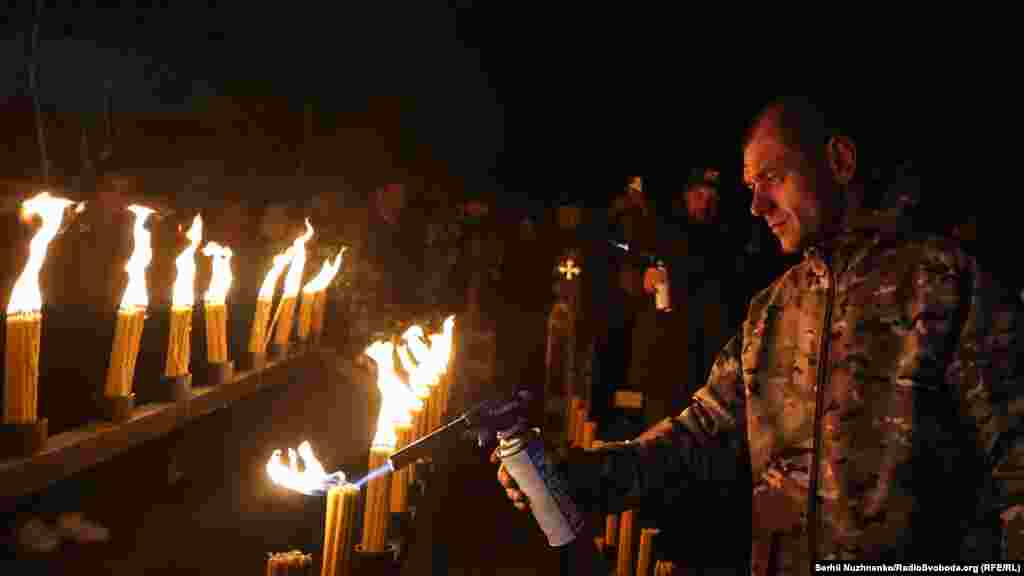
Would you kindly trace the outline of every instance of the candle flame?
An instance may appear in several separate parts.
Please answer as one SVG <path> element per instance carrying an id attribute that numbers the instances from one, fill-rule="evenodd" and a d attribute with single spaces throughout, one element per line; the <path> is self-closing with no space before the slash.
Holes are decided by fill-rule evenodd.
<path id="1" fill-rule="evenodd" d="M 342 261 L 342 255 L 347 248 L 343 247 L 336 256 L 333 262 L 329 259 L 325 260 L 321 271 L 311 280 L 306 285 L 302 290 L 304 294 L 311 294 L 325 290 L 330 283 L 334 278 L 340 269 Z"/>
<path id="2" fill-rule="evenodd" d="M 397 347 L 397 351 L 402 368 L 409 374 L 409 387 L 417 398 L 421 400 L 426 399 L 431 393 L 429 383 L 433 375 L 429 373 L 429 367 L 426 363 L 416 362 L 405 343 Z"/>
<path id="3" fill-rule="evenodd" d="M 314 231 L 307 217 L 305 222 L 306 226 L 306 231 L 303 235 L 296 239 L 290 249 L 292 252 L 292 262 L 285 279 L 283 297 L 286 298 L 293 298 L 297 296 L 300 290 L 304 266 L 306 258 L 305 248 L 305 244 L 312 236 Z"/>
<path id="4" fill-rule="evenodd" d="M 153 254 L 151 243 L 151 233 L 144 228 L 145 221 L 155 210 L 138 205 L 132 205 L 127 208 L 134 213 L 136 217 L 133 232 L 133 238 L 134 244 L 133 251 L 126 264 L 125 268 L 129 278 L 120 305 L 121 309 L 130 311 L 139 308 L 146 308 L 148 304 L 148 294 L 146 286 L 146 269 L 152 260 Z"/>
<path id="5" fill-rule="evenodd" d="M 272 302 L 277 282 L 286 267 L 291 262 L 293 253 L 290 248 L 284 252 L 274 257 L 271 269 L 265 277 L 258 294 L 258 300 L 268 302 Z"/>
<path id="6" fill-rule="evenodd" d="M 403 333 L 402 338 L 404 345 L 399 350 L 399 356 L 405 370 L 410 373 L 410 383 L 418 396 L 430 395 L 430 389 L 439 383 L 440 373 L 437 369 L 437 365 L 431 352 L 425 341 L 426 336 L 421 326 L 413 325 Z"/>
<path id="7" fill-rule="evenodd" d="M 453 347 L 454 316 L 449 316 L 443 323 L 442 333 L 436 334 L 431 334 L 429 337 L 431 344 L 431 353 L 435 363 L 436 368 L 441 375 L 448 370 L 451 359 L 451 354 Z"/>
<path id="8" fill-rule="evenodd" d="M 203 254 L 212 258 L 212 273 L 209 287 L 204 296 L 204 300 L 209 304 L 224 304 L 232 283 L 233 277 L 230 262 L 233 251 L 229 248 L 210 241 L 203 249 Z"/>
<path id="9" fill-rule="evenodd" d="M 375 448 L 395 449 L 397 442 L 397 436 L 394 429 L 397 426 L 408 426 L 412 424 L 411 413 L 422 409 L 422 403 L 410 389 L 403 383 L 395 369 L 393 357 L 394 345 L 389 342 L 380 341 L 372 343 L 364 353 L 375 361 L 377 366 L 377 382 L 382 398 L 376 433 L 371 445 Z"/>
<path id="10" fill-rule="evenodd" d="M 202 220 L 200 215 L 196 215 L 186 235 L 190 243 L 175 260 L 176 276 L 172 294 L 172 307 L 191 307 L 194 302 L 196 263 L 194 257 L 202 237 Z"/>
<path id="11" fill-rule="evenodd" d="M 288 448 L 289 461 L 287 465 L 283 462 L 281 450 L 274 450 L 266 465 L 267 474 L 275 484 L 308 495 L 322 495 L 332 486 L 345 483 L 346 478 L 343 472 L 339 471 L 329 474 L 325 470 L 323 466 L 316 458 L 308 441 L 304 441 L 299 445 L 298 451 Z M 303 469 L 299 470 L 298 459 L 302 459 Z"/>
<path id="12" fill-rule="evenodd" d="M 42 267 L 48 245 L 60 229 L 64 211 L 72 202 L 68 200 L 51 196 L 48 192 L 43 192 L 23 202 L 21 212 L 23 218 L 28 219 L 34 215 L 41 215 L 42 225 L 30 242 L 29 255 L 25 268 L 14 285 L 7 310 L 7 314 L 30 313 L 41 311 L 42 306 L 42 297 L 38 277 Z"/>

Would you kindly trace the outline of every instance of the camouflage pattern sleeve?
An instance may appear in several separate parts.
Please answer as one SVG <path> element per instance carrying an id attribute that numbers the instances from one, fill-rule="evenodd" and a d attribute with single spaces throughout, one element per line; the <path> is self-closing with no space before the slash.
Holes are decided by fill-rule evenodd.
<path id="1" fill-rule="evenodd" d="M 966 418 L 974 434 L 979 457 L 994 471 L 1008 467 L 1019 468 L 1024 451 L 1024 388 L 1019 362 L 1023 350 L 1020 335 L 1020 306 L 1013 294 L 994 280 L 992 276 L 969 261 L 961 285 L 969 291 L 964 298 L 963 324 L 959 331 L 959 341 L 945 373 L 947 386 L 958 392 L 962 416 Z M 1009 505 L 1006 494 L 999 494 L 990 508 L 1001 509 Z M 935 288 L 926 288 L 924 293 L 941 302 L 943 294 Z"/>
<path id="2" fill-rule="evenodd" d="M 737 410 L 742 414 L 742 395 L 736 395 L 741 385 L 739 355 L 741 337 L 736 335 L 722 351 L 712 370 L 707 383 L 695 396 L 694 404 L 677 417 L 664 419 L 632 441 L 608 443 L 588 451 L 574 450 L 570 456 L 569 475 L 577 500 L 584 509 L 614 513 L 633 505 L 647 501 L 654 506 L 682 498 L 701 498 L 706 490 L 719 491 L 721 481 L 735 479 L 738 462 L 737 447 L 744 444 L 734 438 Z"/>

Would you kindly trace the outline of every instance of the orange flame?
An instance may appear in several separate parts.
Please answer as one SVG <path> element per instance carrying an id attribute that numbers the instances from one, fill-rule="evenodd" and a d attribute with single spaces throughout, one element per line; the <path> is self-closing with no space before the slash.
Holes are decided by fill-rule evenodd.
<path id="1" fill-rule="evenodd" d="M 30 242 L 29 256 L 24 270 L 15 283 L 7 310 L 7 314 L 30 313 L 41 311 L 42 306 L 42 297 L 38 277 L 42 267 L 48 245 L 59 231 L 65 209 L 73 203 L 69 200 L 53 197 L 47 192 L 43 192 L 22 203 L 22 217 L 27 219 L 36 214 L 41 215 L 42 225 Z"/>
<path id="2" fill-rule="evenodd" d="M 298 451 L 288 448 L 289 460 L 288 466 L 283 462 L 281 450 L 274 450 L 266 465 L 267 474 L 275 484 L 308 495 L 322 494 L 332 485 L 345 482 L 345 475 L 341 471 L 330 474 L 326 473 L 324 467 L 316 458 L 308 441 L 304 441 L 299 445 Z M 303 461 L 303 470 L 299 470 L 298 459 Z"/>
<path id="3" fill-rule="evenodd" d="M 337 255 L 332 263 L 330 259 L 325 261 L 321 270 L 314 278 L 310 280 L 302 290 L 304 294 L 312 294 L 326 289 L 327 287 L 334 278 L 340 269 L 342 261 L 342 256 L 346 249 L 344 246 Z"/>
<path id="4" fill-rule="evenodd" d="M 134 249 L 125 267 L 129 277 L 120 305 L 121 310 L 129 310 L 148 307 L 148 296 L 145 272 L 153 257 L 153 252 L 151 244 L 151 234 L 144 226 L 146 218 L 153 213 L 153 209 L 137 205 L 132 205 L 127 208 L 136 215 L 133 233 Z"/>
<path id="5" fill-rule="evenodd" d="M 277 282 L 286 267 L 291 262 L 293 251 L 289 249 L 284 252 L 274 257 L 271 269 L 265 277 L 258 294 L 258 300 L 268 302 L 272 302 Z"/>
<path id="6" fill-rule="evenodd" d="M 212 273 L 209 287 L 204 296 L 204 301 L 210 304 L 224 304 L 232 283 L 233 277 L 230 262 L 232 252 L 230 248 L 222 246 L 211 241 L 203 248 L 203 254 L 212 258 Z"/>
<path id="7" fill-rule="evenodd" d="M 403 333 L 402 338 L 404 345 L 399 348 L 399 356 L 404 368 L 410 375 L 410 384 L 417 396 L 422 397 L 429 396 L 431 388 L 438 384 L 440 375 L 437 371 L 430 351 L 424 341 L 425 337 L 423 329 L 414 324 Z"/>
<path id="8" fill-rule="evenodd" d="M 405 385 L 395 370 L 393 356 L 395 347 L 391 342 L 378 341 L 370 345 L 364 353 L 377 363 L 377 384 L 382 396 L 376 432 L 371 447 L 394 449 L 397 444 L 397 436 L 394 429 L 396 425 L 412 425 L 411 412 L 416 411 L 422 407 L 422 403 Z"/>
<path id="9" fill-rule="evenodd" d="M 305 222 L 307 230 L 303 235 L 296 239 L 290 249 L 292 252 L 292 262 L 285 279 L 284 286 L 283 298 L 296 297 L 300 291 L 304 265 L 306 260 L 305 243 L 312 237 L 314 230 L 307 218 Z"/>
<path id="10" fill-rule="evenodd" d="M 190 243 L 175 260 L 176 272 L 176 279 L 173 286 L 172 301 L 172 306 L 178 308 L 192 307 L 194 301 L 196 266 L 194 256 L 202 236 L 202 220 L 200 215 L 196 215 L 186 235 Z"/>
<path id="11" fill-rule="evenodd" d="M 453 346 L 454 316 L 449 316 L 443 323 L 442 333 L 436 334 L 431 334 L 429 337 L 431 343 L 430 354 L 433 362 L 434 368 L 439 376 L 445 373 L 449 368 Z"/>

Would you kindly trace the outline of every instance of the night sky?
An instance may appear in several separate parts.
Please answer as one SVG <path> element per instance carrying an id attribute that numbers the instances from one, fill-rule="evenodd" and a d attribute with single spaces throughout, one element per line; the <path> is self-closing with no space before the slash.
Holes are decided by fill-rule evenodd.
<path id="1" fill-rule="evenodd" d="M 912 159 L 917 103 L 907 89 L 915 80 L 904 73 L 898 84 L 862 81 L 877 67 L 859 67 L 853 80 L 843 73 L 821 76 L 822 66 L 811 66 L 801 83 L 786 84 L 794 70 L 773 78 L 767 61 L 758 66 L 747 49 L 724 41 L 729 34 L 712 24 L 705 35 L 695 34 L 692 26 L 659 30 L 626 21 L 602 28 L 582 20 L 583 14 L 554 15 L 541 11 L 510 13 L 421 3 L 370 10 L 332 3 L 330 7 L 243 3 L 207 8 L 93 10 L 44 7 L 40 40 L 41 92 L 45 108 L 64 111 L 100 111 L 106 82 L 110 82 L 116 111 L 182 112 L 215 94 L 285 97 L 293 110 L 312 105 L 325 130 L 354 125 L 379 132 L 381 143 L 414 173 L 456 175 L 469 190 L 553 203 L 565 198 L 599 204 L 620 188 L 624 175 L 635 172 L 646 175 L 653 190 L 679 187 L 691 166 L 711 163 L 724 167 L 727 176 L 739 174 L 740 157 L 737 142 L 747 120 L 770 95 L 812 87 L 842 94 L 862 112 L 880 165 Z M 11 56 L 0 61 L 0 95 L 26 95 L 25 36 L 31 28 L 31 2 L 8 13 L 0 49 Z M 300 138 L 302 121 L 291 118 L 263 129 L 289 142 Z M 889 58 L 888 70 L 899 72 L 900 65 Z M 761 74 L 748 75 L 752 61 Z M 35 146 L 22 138 L 17 147 Z M 320 155 L 332 155 L 329 142 Z"/>

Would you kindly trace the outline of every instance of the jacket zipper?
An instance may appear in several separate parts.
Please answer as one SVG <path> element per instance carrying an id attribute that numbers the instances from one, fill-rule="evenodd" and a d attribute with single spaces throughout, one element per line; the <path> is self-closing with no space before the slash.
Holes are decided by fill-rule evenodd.
<path id="1" fill-rule="evenodd" d="M 825 404 L 825 390 L 829 380 L 830 370 L 831 319 L 835 294 L 835 285 L 830 258 L 824 259 L 828 282 L 827 295 L 820 349 L 815 405 L 813 447 L 808 504 L 808 536 L 810 573 L 813 575 L 818 549 L 820 523 L 818 505 L 818 490 L 820 470 L 820 456 L 822 448 L 822 423 Z"/>

